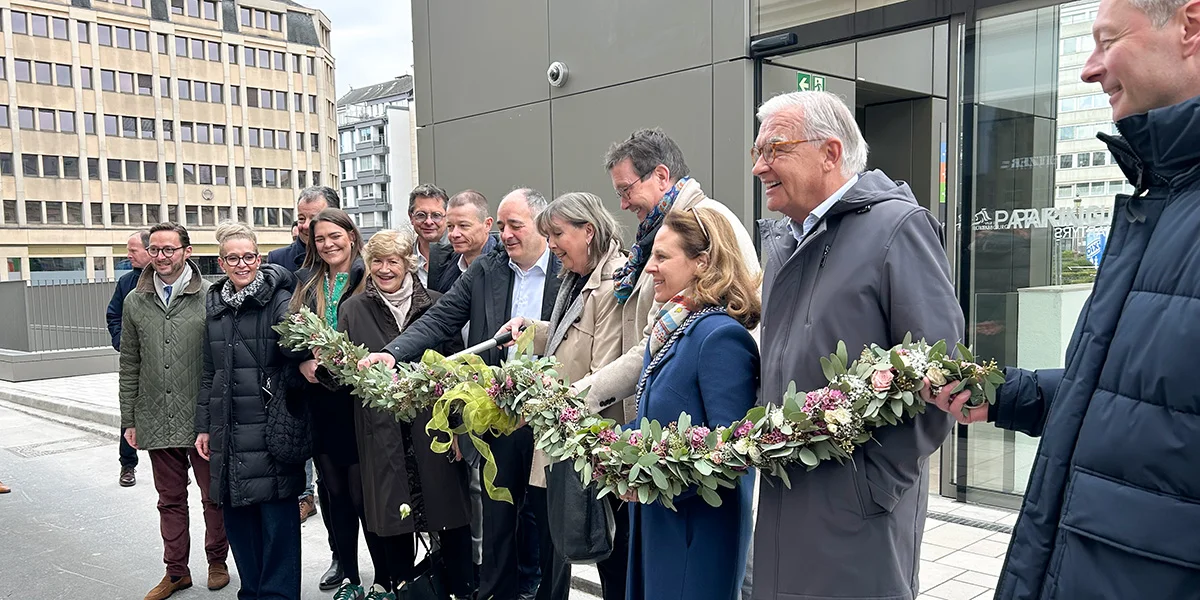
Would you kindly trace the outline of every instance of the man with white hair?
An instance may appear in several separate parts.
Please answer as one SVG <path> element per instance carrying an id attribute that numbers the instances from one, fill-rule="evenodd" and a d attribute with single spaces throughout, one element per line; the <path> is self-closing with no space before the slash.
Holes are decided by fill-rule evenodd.
<path id="1" fill-rule="evenodd" d="M 954 343 L 963 337 L 963 317 L 951 281 L 939 223 L 914 197 L 907 183 L 895 182 L 878 170 L 865 171 L 868 150 L 850 109 L 837 96 L 824 92 L 796 92 L 773 97 L 759 108 L 760 131 L 751 152 L 753 172 L 764 185 L 768 209 L 784 214 L 783 219 L 759 222 L 765 266 L 761 336 L 761 403 L 780 403 L 790 380 L 801 390 L 814 390 L 828 383 L 818 362 L 843 340 L 852 356 L 872 342 L 886 348 L 902 341 L 905 335 Z M 953 421 L 942 411 L 931 410 L 916 418 L 878 431 L 877 442 L 859 448 L 845 464 L 830 461 L 807 473 L 802 465 L 789 471 L 791 489 L 777 481 L 761 486 L 754 543 L 753 599 L 844 598 L 911 600 L 918 594 L 919 556 L 927 503 L 928 459 L 950 432 Z"/>

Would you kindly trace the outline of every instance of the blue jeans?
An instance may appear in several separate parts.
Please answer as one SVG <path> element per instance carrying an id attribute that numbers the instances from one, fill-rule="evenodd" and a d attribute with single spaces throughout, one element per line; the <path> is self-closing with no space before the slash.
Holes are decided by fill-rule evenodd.
<path id="1" fill-rule="evenodd" d="M 223 507 L 226 532 L 242 584 L 237 596 L 238 600 L 288 600 L 300 598 L 301 582 L 301 542 L 299 516 L 294 500 L 280 500 L 237 508 Z"/>
<path id="2" fill-rule="evenodd" d="M 305 463 L 305 490 L 297 500 L 301 499 L 307 496 L 312 497 L 314 492 L 313 477 L 313 462 L 311 458 Z"/>

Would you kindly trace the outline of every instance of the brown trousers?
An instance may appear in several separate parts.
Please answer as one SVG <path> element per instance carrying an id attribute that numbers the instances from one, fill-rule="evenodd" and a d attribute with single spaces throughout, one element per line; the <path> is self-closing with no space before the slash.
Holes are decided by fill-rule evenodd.
<path id="1" fill-rule="evenodd" d="M 211 478 L 209 462 L 203 459 L 194 448 L 174 448 L 149 451 L 153 472 L 154 483 L 159 495 L 158 506 L 161 533 L 164 544 L 164 558 L 168 576 L 190 576 L 189 561 L 191 542 L 187 482 L 187 470 L 190 462 L 195 479 L 200 488 L 205 525 L 205 547 L 208 564 L 225 563 L 229 547 L 220 508 L 209 496 Z"/>

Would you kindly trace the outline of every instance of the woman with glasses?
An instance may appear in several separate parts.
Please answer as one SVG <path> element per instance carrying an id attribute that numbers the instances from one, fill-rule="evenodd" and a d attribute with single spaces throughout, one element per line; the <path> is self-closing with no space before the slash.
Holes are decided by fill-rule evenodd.
<path id="1" fill-rule="evenodd" d="M 636 423 L 648 418 L 666 426 L 686 411 L 693 424 L 715 429 L 741 419 L 755 403 L 759 381 L 759 352 L 749 331 L 758 325 L 761 309 L 757 279 L 745 268 L 733 228 L 718 212 L 705 208 L 670 211 L 657 235 L 644 274 L 652 279 L 655 301 L 661 304 L 644 359 L 644 369 L 638 383 Z M 635 492 L 624 497 L 630 504 L 629 575 L 628 600 L 679 600 L 697 598 L 731 600 L 739 597 L 752 529 L 753 476 L 746 476 L 732 489 L 720 488 L 721 505 L 713 508 L 691 488 L 674 500 L 676 511 L 657 503 L 641 505 Z"/>
<path id="2" fill-rule="evenodd" d="M 374 584 L 367 598 L 392 599 L 403 582 L 414 579 L 416 551 L 414 532 L 436 532 L 442 551 L 448 593 L 467 599 L 472 592 L 473 563 L 471 551 L 470 510 L 464 462 L 447 460 L 447 455 L 431 451 L 432 437 L 424 430 L 433 413 L 429 408 L 411 423 L 398 421 L 393 414 L 352 402 L 358 445 L 367 544 L 376 567 Z M 411 231 L 386 230 L 375 233 L 364 248 L 364 260 L 369 270 L 364 292 L 347 300 L 339 313 L 339 330 L 345 331 L 352 342 L 380 351 L 440 298 L 437 292 L 428 291 L 416 275 L 416 262 L 412 250 L 417 236 Z M 405 504 L 411 509 L 409 514 L 400 513 Z"/>
<path id="3" fill-rule="evenodd" d="M 285 318 L 296 282 L 292 273 L 280 266 L 261 263 L 254 232 L 243 224 L 226 222 L 217 227 L 218 262 L 226 275 L 207 290 L 203 372 L 195 417 L 197 452 L 211 464 L 211 482 L 197 482 L 211 487 L 210 496 L 222 509 L 228 538 L 241 579 L 240 599 L 300 597 L 300 523 L 294 500 L 304 486 L 304 465 L 277 462 L 266 449 L 267 391 L 277 389 L 282 371 L 294 367 L 300 356 L 280 347 L 272 326 Z"/>
<path id="4" fill-rule="evenodd" d="M 335 600 L 362 600 L 365 596 L 358 568 L 358 535 L 362 493 L 359 472 L 359 461 L 352 406 L 356 401 L 312 356 L 299 364 L 299 373 L 303 378 L 294 394 L 307 400 L 311 419 L 314 462 L 326 487 L 326 497 L 321 498 L 323 508 L 329 512 L 331 532 L 346 582 L 340 586 L 334 596 Z M 295 312 L 305 306 L 322 317 L 328 326 L 336 328 L 340 308 L 344 302 L 365 288 L 365 267 L 361 257 L 362 239 L 350 216 L 340 209 L 325 208 L 309 224 L 308 250 L 303 267 L 296 273 L 299 283 L 289 310 Z"/>
<path id="5" fill-rule="evenodd" d="M 536 222 L 539 232 L 548 239 L 549 248 L 562 262 L 562 279 L 549 322 L 532 322 L 535 327 L 534 354 L 554 356 L 561 364 L 558 374 L 570 381 L 577 381 L 613 361 L 639 341 L 623 335 L 621 306 L 613 293 L 614 273 L 626 264 L 616 220 L 604 207 L 601 198 L 589 193 L 571 192 L 558 197 L 539 213 Z M 617 520 L 613 554 L 597 565 L 605 599 L 625 597 L 627 518 L 623 503 L 613 497 L 613 510 Z M 570 568 L 568 564 L 542 556 L 542 586 L 550 582 L 556 588 L 547 598 L 565 598 L 569 590 Z M 544 452 L 535 451 L 530 482 L 533 502 L 546 502 L 546 468 L 550 462 Z M 601 404 L 597 401 L 590 406 L 593 411 L 622 424 L 632 420 L 635 414 L 621 402 Z M 554 546 L 549 528 L 543 519 L 539 524 L 541 553 Z M 528 319 L 518 317 L 503 326 L 498 334 L 522 327 Z M 548 577 L 547 570 L 559 572 Z"/>

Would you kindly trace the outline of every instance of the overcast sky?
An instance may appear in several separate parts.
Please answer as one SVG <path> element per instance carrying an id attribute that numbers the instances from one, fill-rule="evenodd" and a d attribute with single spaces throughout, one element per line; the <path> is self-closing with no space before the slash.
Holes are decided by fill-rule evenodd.
<path id="1" fill-rule="evenodd" d="M 411 9 L 409 0 L 297 0 L 303 5 L 321 10 L 330 19 L 332 27 L 332 48 L 336 64 L 336 85 L 339 98 L 351 89 L 375 84 L 413 71 Z"/>

